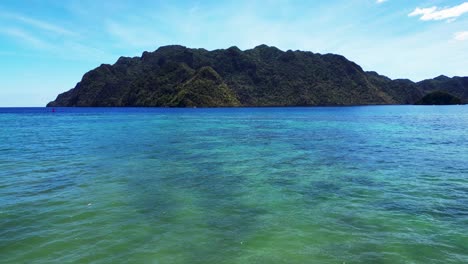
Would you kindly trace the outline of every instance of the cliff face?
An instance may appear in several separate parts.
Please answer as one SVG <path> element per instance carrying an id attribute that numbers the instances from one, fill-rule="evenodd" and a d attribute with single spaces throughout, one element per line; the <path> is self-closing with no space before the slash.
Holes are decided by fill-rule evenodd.
<path id="1" fill-rule="evenodd" d="M 393 80 L 373 72 L 364 72 L 360 66 L 339 55 L 328 54 L 323 55 L 300 51 L 282 51 L 274 47 L 263 45 L 242 52 L 236 46 L 223 50 L 208 51 L 203 49 L 191 49 L 181 46 L 164 46 L 153 52 L 144 52 L 141 57 L 128 58 L 122 57 L 113 65 L 103 65 L 85 74 L 75 88 L 58 96 L 56 100 L 47 106 L 168 106 L 187 107 L 250 106 L 301 106 L 326 105 L 400 104 L 412 104 L 420 100 L 425 94 L 438 90 L 453 92 L 465 102 L 468 97 L 468 87 L 467 78 L 442 80 L 437 79 L 414 83 L 408 80 Z"/>

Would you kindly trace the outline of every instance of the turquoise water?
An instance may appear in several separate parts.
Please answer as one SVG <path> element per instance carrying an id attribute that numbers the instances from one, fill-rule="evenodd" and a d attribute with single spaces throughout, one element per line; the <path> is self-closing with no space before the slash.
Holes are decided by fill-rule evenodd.
<path id="1" fill-rule="evenodd" d="M 57 108 L 55 113 L 46 108 L 23 109 L 0 109 L 0 263 L 351 263 L 468 263 L 468 106 L 374 106 L 368 107 L 315 108 L 170 109 L 69 109 Z"/>

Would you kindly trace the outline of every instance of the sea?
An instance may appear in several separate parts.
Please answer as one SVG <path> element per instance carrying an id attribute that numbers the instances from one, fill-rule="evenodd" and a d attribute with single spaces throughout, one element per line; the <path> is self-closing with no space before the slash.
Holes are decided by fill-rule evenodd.
<path id="1" fill-rule="evenodd" d="M 281 263 L 468 263 L 468 106 L 354 106 L 350 107 L 243 108 L 0 108 L 0 263 Z"/>

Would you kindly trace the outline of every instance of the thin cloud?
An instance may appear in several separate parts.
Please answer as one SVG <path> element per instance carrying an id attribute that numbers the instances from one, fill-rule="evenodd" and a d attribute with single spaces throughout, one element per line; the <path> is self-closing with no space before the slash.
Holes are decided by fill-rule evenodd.
<path id="1" fill-rule="evenodd" d="M 107 33 L 124 45 L 127 46 L 142 48 L 155 48 L 156 43 L 165 43 L 165 38 L 159 34 L 156 30 L 147 27 L 124 25 L 110 21 L 108 21 L 106 27 Z"/>
<path id="2" fill-rule="evenodd" d="M 468 40 L 468 31 L 464 31 L 462 32 L 458 32 L 454 34 L 454 39 L 458 41 L 463 41 Z"/>
<path id="3" fill-rule="evenodd" d="M 58 42 L 46 41 L 35 36 L 29 32 L 19 28 L 13 27 L 0 28 L 0 35 L 4 35 L 20 44 L 36 50 L 44 51 L 47 53 L 39 53 L 27 54 L 23 52 L 20 53 L 5 51 L 0 52 L 0 55 L 35 57 L 42 56 L 45 54 L 50 53 L 65 59 L 74 60 L 93 60 L 97 58 L 101 60 L 110 60 L 113 56 L 97 48 L 92 47 L 76 42 L 72 41 Z"/>
<path id="4" fill-rule="evenodd" d="M 452 21 L 463 14 L 468 12 L 468 1 L 461 4 L 453 7 L 444 8 L 440 8 L 435 6 L 427 8 L 417 8 L 411 13 L 407 16 L 413 17 L 411 16 L 420 16 L 420 20 L 426 21 L 435 20 L 450 20 Z"/>
<path id="5" fill-rule="evenodd" d="M 377 4 L 381 4 L 387 1 L 388 0 L 377 0 L 376 2 Z"/>
<path id="6" fill-rule="evenodd" d="M 38 38 L 35 37 L 29 33 L 23 30 L 16 28 L 4 28 L 0 30 L 1 35 L 2 34 L 7 35 L 14 38 L 18 40 L 24 44 L 30 45 L 36 48 L 44 49 L 48 49 L 52 47 L 47 43 Z"/>
<path id="7" fill-rule="evenodd" d="M 14 13 L 4 12 L 0 12 L 0 17 L 11 19 L 36 28 L 47 31 L 62 35 L 76 35 L 76 33 L 59 26 L 46 22 Z"/>

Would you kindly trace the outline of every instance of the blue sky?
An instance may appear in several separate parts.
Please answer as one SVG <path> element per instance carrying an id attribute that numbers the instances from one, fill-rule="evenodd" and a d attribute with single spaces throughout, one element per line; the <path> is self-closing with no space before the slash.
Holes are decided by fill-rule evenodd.
<path id="1" fill-rule="evenodd" d="M 417 81 L 443 74 L 450 76 L 468 76 L 468 1 L 363 0 L 293 1 L 270 0 L 204 1 L 183 1 L 53 0 L 1 0 L 0 8 L 0 106 L 43 106 L 58 94 L 74 87 L 84 73 L 104 63 L 113 63 L 121 56 L 139 56 L 145 50 L 152 51 L 163 45 L 176 44 L 197 48 L 215 49 L 236 46 L 242 49 L 248 49 L 260 44 L 272 45 L 284 50 L 297 49 L 323 53 L 338 53 L 359 64 L 366 70 L 373 70 L 393 78 L 407 78 Z"/>

